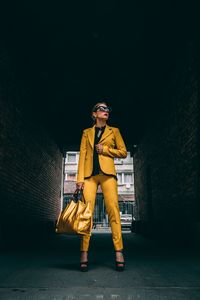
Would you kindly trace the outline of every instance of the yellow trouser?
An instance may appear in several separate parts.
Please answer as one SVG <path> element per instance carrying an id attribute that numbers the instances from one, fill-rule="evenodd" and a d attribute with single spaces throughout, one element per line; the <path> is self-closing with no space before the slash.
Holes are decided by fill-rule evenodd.
<path id="1" fill-rule="evenodd" d="M 97 175 L 92 176 L 84 181 L 84 185 L 83 194 L 85 201 L 91 203 L 92 217 L 94 213 L 95 202 L 98 185 L 100 183 L 103 194 L 105 202 L 106 212 L 107 212 L 112 233 L 112 238 L 115 250 L 119 250 L 123 249 L 123 245 L 121 229 L 120 213 L 119 211 L 118 198 L 117 183 L 116 179 L 112 176 L 105 175 L 101 173 Z M 80 251 L 88 251 L 90 239 L 90 235 L 82 235 L 81 238 L 81 242 Z"/>

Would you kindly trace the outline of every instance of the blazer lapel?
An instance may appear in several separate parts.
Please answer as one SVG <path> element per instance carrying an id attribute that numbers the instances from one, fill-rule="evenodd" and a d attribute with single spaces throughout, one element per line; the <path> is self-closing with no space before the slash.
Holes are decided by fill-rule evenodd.
<path id="1" fill-rule="evenodd" d="M 92 126 L 88 132 L 88 138 L 92 148 L 94 148 L 94 143 L 95 129 L 95 124 L 93 127 Z"/>
<path id="2" fill-rule="evenodd" d="M 112 133 L 112 128 L 109 126 L 107 124 L 103 133 L 99 142 L 100 143 Z"/>
<path id="3" fill-rule="evenodd" d="M 95 124 L 93 127 L 92 126 L 88 132 L 88 138 L 92 148 L 94 148 L 94 144 L 95 128 Z M 112 133 L 112 128 L 108 125 L 107 126 L 107 123 L 104 131 L 99 142 L 100 143 L 108 136 Z"/>

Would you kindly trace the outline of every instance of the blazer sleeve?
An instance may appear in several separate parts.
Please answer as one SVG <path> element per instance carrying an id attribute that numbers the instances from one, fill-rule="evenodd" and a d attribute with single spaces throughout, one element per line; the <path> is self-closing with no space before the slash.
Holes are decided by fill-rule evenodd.
<path id="1" fill-rule="evenodd" d="M 77 182 L 84 182 L 84 168 L 86 153 L 86 136 L 85 129 L 82 134 L 81 142 L 80 147 L 80 151 L 78 164 L 77 177 Z"/>
<path id="2" fill-rule="evenodd" d="M 126 158 L 127 156 L 127 150 L 124 142 L 120 132 L 118 128 L 115 128 L 115 133 L 114 131 L 115 136 L 116 148 L 112 148 L 107 145 L 103 145 L 103 150 L 102 154 L 105 155 L 115 158 Z"/>

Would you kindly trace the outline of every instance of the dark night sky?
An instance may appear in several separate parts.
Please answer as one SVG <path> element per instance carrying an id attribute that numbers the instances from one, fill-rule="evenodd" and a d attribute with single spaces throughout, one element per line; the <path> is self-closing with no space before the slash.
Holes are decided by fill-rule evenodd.
<path id="1" fill-rule="evenodd" d="M 1 41 L 3 49 L 9 54 L 11 69 L 17 85 L 17 101 L 21 101 L 27 113 L 42 121 L 53 134 L 61 145 L 79 145 L 82 129 L 91 126 L 90 111 L 92 106 L 100 100 L 106 100 L 112 107 L 113 111 L 110 117 L 109 124 L 120 128 L 128 145 L 137 144 L 153 120 L 167 104 L 164 100 L 163 91 L 166 88 L 179 54 L 191 38 L 194 22 L 193 8 L 182 2 L 178 3 L 174 1 L 120 1 L 110 0 L 76 1 L 30 1 L 6 1 L 1 9 Z M 71 136 L 68 135 L 71 128 Z"/>

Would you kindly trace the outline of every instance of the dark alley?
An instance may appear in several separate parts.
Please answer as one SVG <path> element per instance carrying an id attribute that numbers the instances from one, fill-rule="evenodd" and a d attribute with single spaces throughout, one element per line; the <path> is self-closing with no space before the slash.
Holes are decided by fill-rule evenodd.
<path id="1" fill-rule="evenodd" d="M 133 1 L 95 0 L 91 2 L 79 1 L 17 1 L 8 0 L 0 3 L 0 214 L 0 299 L 82 299 L 169 300 L 200 299 L 200 213 L 200 66 L 199 62 L 200 44 L 197 6 L 193 3 L 170 1 Z M 109 226 L 102 192 L 98 194 L 94 227 L 89 254 L 89 272 L 82 274 L 79 269 L 79 237 L 75 235 L 59 234 L 55 233 L 55 225 L 63 206 L 75 190 L 77 177 L 87 179 L 86 174 L 77 172 L 79 156 L 88 152 L 84 162 L 98 156 L 100 164 L 104 160 L 105 169 L 116 166 L 117 174 L 110 170 L 103 175 L 115 177 L 114 186 L 118 185 L 118 194 L 113 198 L 119 206 L 120 214 L 112 224 L 124 216 L 131 219 L 130 232 L 123 230 L 125 266 L 124 273 L 115 272 L 114 250 L 110 230 L 104 230 L 103 225 Z M 94 104 L 107 102 L 108 125 L 104 126 L 104 141 L 95 152 L 90 152 L 96 140 L 91 130 L 95 118 L 98 119 L 98 110 L 92 110 Z M 81 137 L 87 139 L 81 152 Z M 110 200 L 113 195 L 110 188 L 107 194 Z M 65 174 L 67 158 L 70 166 Z M 90 146 L 86 152 L 87 141 Z M 113 137 L 108 131 L 112 129 Z M 97 225 L 102 226 L 100 232 Z M 114 206 L 112 200 L 109 205 Z"/>

